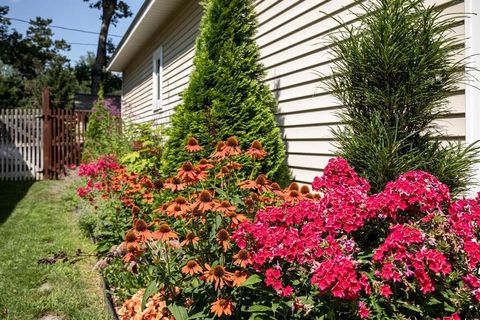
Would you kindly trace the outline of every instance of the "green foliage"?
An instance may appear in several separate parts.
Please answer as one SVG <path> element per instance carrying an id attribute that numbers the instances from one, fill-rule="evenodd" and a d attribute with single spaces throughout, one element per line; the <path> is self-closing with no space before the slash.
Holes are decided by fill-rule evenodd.
<path id="1" fill-rule="evenodd" d="M 464 148 L 453 142 L 443 143 L 439 141 L 444 137 L 435 124 L 436 120 L 443 118 L 448 114 L 447 98 L 458 92 L 465 73 L 465 61 L 457 59 L 463 52 L 463 43 L 452 35 L 451 29 L 459 23 L 459 17 L 442 15 L 442 9 L 434 6 L 426 7 L 421 0 L 377 0 L 369 5 L 362 4 L 366 14 L 359 16 L 360 26 L 347 26 L 332 37 L 334 65 L 334 76 L 326 79 L 326 84 L 343 106 L 340 116 L 346 126 L 333 131 L 339 147 L 338 155 L 348 160 L 358 173 L 371 183 L 373 193 L 382 190 L 387 181 L 393 180 L 402 173 L 412 170 L 423 170 L 429 172 L 448 185 L 454 194 L 464 191 L 471 181 L 471 165 L 478 160 L 479 148 L 472 146 Z"/>
<path id="2" fill-rule="evenodd" d="M 273 113 L 276 103 L 268 87 L 260 82 L 264 74 L 263 66 L 258 63 L 259 53 L 254 37 L 256 30 L 254 4 L 248 0 L 211 0 L 206 5 L 206 11 L 201 24 L 201 33 L 197 41 L 194 62 L 195 68 L 191 76 L 189 84 L 183 95 L 183 102 L 176 110 L 172 118 L 172 127 L 167 131 L 168 138 L 162 166 L 165 173 L 170 173 L 189 157 L 184 148 L 189 137 L 195 137 L 205 148 L 200 155 L 205 158 L 214 151 L 215 141 L 224 140 L 231 136 L 239 136 L 241 148 L 246 149 L 251 141 L 259 139 L 269 154 L 261 170 L 273 178 L 283 165 L 285 151 L 279 130 L 276 125 Z"/>
<path id="3" fill-rule="evenodd" d="M 123 135 L 121 118 L 115 115 L 111 115 L 104 102 L 103 94 L 103 90 L 100 90 L 98 99 L 94 106 L 94 108 L 87 125 L 86 138 L 83 150 L 82 157 L 82 161 L 89 161 L 97 159 L 104 155 L 112 155 L 121 156 L 129 150 L 129 144 L 127 138 Z"/>
<path id="4" fill-rule="evenodd" d="M 92 68 L 94 64 L 95 60 L 95 54 L 92 52 L 87 52 L 86 56 L 81 56 L 79 60 L 75 63 L 74 71 L 76 79 L 79 85 L 77 91 L 83 93 L 90 93 L 91 79 Z M 105 95 L 121 95 L 122 79 L 118 76 L 110 72 L 104 70 L 102 76 L 102 83 Z"/>
<path id="5" fill-rule="evenodd" d="M 70 49 L 69 45 L 63 40 L 53 40 L 54 34 L 50 27 L 52 20 L 38 17 L 31 21 L 25 36 L 14 29 L 10 29 L 10 20 L 4 16 L 8 14 L 9 8 L 5 6 L 0 6 L 0 108 L 30 107 L 37 108 L 41 107 L 41 92 L 44 86 L 49 86 L 53 106 L 59 108 L 65 108 L 72 105 L 73 96 L 78 85 L 67 58 L 61 53 Z"/>
<path id="6" fill-rule="evenodd" d="M 158 170 L 160 166 L 163 148 L 162 143 L 162 127 L 155 127 L 152 122 L 147 122 L 140 124 L 130 124 L 126 131 L 126 135 L 131 142 L 133 150 L 127 153 L 120 159 L 121 163 L 127 166 L 130 171 L 151 176 L 158 176 L 159 174 Z"/>

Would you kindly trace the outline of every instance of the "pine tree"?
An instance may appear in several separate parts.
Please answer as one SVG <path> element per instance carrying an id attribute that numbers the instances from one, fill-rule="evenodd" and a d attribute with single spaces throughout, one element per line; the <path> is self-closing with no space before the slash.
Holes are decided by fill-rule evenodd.
<path id="1" fill-rule="evenodd" d="M 285 172 L 285 151 L 279 130 L 274 119 L 274 113 L 276 102 L 268 87 L 260 81 L 264 76 L 263 66 L 258 62 L 259 51 L 254 38 L 256 30 L 256 20 L 253 1 L 247 0 L 211 0 L 204 3 L 205 13 L 201 23 L 201 32 L 196 44 L 196 51 L 194 61 L 194 69 L 188 86 L 183 95 L 183 103 L 177 107 L 172 118 L 172 126 L 167 133 L 169 138 L 166 144 L 163 162 L 163 171 L 168 173 L 174 170 L 185 160 L 190 158 L 184 150 L 188 137 L 195 137 L 204 148 L 200 156 L 205 157 L 213 152 L 217 141 L 225 140 L 234 135 L 245 150 L 254 139 L 260 140 L 264 148 L 269 154 L 260 170 L 271 178 Z"/>
<path id="2" fill-rule="evenodd" d="M 334 130 L 334 135 L 338 142 L 338 156 L 344 157 L 357 171 L 371 183 L 373 192 L 381 191 L 387 182 L 410 170 L 424 170 L 434 175 L 449 186 L 454 194 L 464 191 L 470 182 L 472 165 L 478 160 L 479 148 L 472 146 L 464 148 L 457 142 L 441 142 L 446 139 L 434 123 L 449 113 L 447 101 L 448 97 L 459 92 L 459 83 L 464 81 L 466 67 L 464 60 L 458 61 L 463 49 L 463 42 L 451 34 L 451 29 L 458 24 L 459 17 L 442 15 L 442 9 L 434 6 L 426 7 L 421 0 L 374 0 L 362 5 L 366 14 L 359 16 L 360 26 L 347 27 L 332 37 L 334 65 L 333 76 L 326 80 L 327 85 L 344 107 L 339 115 L 345 124 L 343 129 Z"/>

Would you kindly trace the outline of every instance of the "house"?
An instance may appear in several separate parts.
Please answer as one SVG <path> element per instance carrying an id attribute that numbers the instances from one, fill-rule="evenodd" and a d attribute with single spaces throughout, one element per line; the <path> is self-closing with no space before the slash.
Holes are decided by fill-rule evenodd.
<path id="1" fill-rule="evenodd" d="M 329 73 L 330 65 L 325 38 L 338 27 L 338 22 L 331 18 L 329 14 L 346 23 L 354 23 L 355 16 L 351 12 L 360 12 L 355 0 L 255 0 L 259 25 L 256 39 L 261 52 L 261 60 L 268 73 L 266 80 L 278 101 L 277 119 L 285 139 L 288 164 L 298 182 L 309 183 L 324 168 L 333 151 L 330 126 L 339 124 L 336 114 L 339 108 L 338 103 L 321 87 L 317 73 Z M 198 0 L 146 0 L 119 45 L 108 67 L 109 71 L 123 72 L 123 116 L 131 121 L 140 122 L 153 120 L 158 124 L 168 124 L 174 108 L 181 100 L 179 95 L 187 85 L 193 62 L 195 41 L 198 34 L 202 10 Z M 480 91 L 471 87 L 463 88 L 450 99 L 451 114 L 440 123 L 450 139 L 470 142 L 480 140 L 480 110 L 474 108 L 475 101 L 480 104 Z M 459 37 L 466 37 L 467 54 L 480 53 L 480 0 L 425 0 L 427 4 L 442 4 L 449 13 L 476 12 L 476 16 L 471 16 L 453 29 Z M 480 67 L 478 56 L 475 66 Z"/>

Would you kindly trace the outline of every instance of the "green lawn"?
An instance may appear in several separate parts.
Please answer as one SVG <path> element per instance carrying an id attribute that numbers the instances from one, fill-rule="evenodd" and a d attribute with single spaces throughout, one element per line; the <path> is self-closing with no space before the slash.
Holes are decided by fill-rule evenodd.
<path id="1" fill-rule="evenodd" d="M 74 264 L 60 262 L 53 265 L 37 264 L 38 260 L 61 250 L 71 254 L 80 248 L 83 252 L 93 252 L 93 247 L 89 240 L 82 236 L 77 225 L 77 218 L 74 212 L 74 194 L 67 191 L 68 181 L 43 181 L 34 183 L 0 183 L 0 319 L 40 319 L 47 315 L 55 315 L 65 319 L 84 319 L 93 320 L 110 318 L 104 302 L 103 293 L 98 275 L 91 269 L 96 260 L 92 257 Z"/>

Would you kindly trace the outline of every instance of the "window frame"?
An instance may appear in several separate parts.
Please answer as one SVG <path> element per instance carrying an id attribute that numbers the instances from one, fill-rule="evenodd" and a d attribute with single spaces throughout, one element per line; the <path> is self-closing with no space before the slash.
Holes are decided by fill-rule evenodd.
<path id="1" fill-rule="evenodd" d="M 152 60 L 152 98 L 153 112 L 158 112 L 162 110 L 163 104 L 163 46 L 161 46 L 153 53 Z"/>

